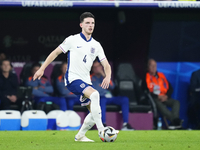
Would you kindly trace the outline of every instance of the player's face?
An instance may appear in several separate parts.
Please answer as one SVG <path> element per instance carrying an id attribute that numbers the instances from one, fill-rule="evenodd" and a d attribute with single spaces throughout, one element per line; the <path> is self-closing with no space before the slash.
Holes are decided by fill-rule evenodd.
<path id="1" fill-rule="evenodd" d="M 38 71 L 40 67 L 39 66 L 35 66 L 32 70 L 32 75 L 34 75 L 37 71 L 37 69 Z"/>
<path id="2" fill-rule="evenodd" d="M 93 18 L 85 18 L 81 24 L 80 22 L 80 25 L 82 29 L 83 32 L 89 35 L 91 35 L 93 32 L 95 24 L 95 22 Z"/>
<path id="3" fill-rule="evenodd" d="M 96 74 L 101 74 L 101 73 L 103 70 L 102 65 L 98 62 L 96 62 L 93 64 L 92 71 L 95 75 Z"/>
<path id="4" fill-rule="evenodd" d="M 11 70 L 11 66 L 9 61 L 3 61 L 2 64 L 1 68 L 3 72 L 9 72 Z"/>
<path id="5" fill-rule="evenodd" d="M 152 74 L 156 74 L 157 69 L 157 65 L 155 61 L 151 61 L 149 64 L 149 73 Z"/>
<path id="6" fill-rule="evenodd" d="M 67 70 L 67 64 L 63 64 L 61 70 L 63 75 L 64 74 L 65 74 Z"/>

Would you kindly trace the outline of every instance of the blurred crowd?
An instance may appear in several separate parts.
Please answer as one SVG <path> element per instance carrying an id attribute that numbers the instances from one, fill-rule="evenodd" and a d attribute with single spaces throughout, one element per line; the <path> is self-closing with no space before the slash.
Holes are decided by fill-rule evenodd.
<path id="1" fill-rule="evenodd" d="M 1 68 L 0 77 L 0 110 L 9 110 L 11 109 L 24 111 L 26 109 L 38 109 L 43 110 L 47 113 L 52 110 L 59 109 L 64 111 L 67 110 L 74 110 L 75 106 L 79 106 L 81 104 L 78 97 L 77 97 L 66 88 L 64 84 L 64 78 L 67 67 L 67 62 L 55 65 L 51 74 L 51 80 L 44 76 L 39 80 L 33 81 L 33 74 L 40 68 L 41 64 L 37 62 L 26 63 L 20 75 L 20 83 L 18 82 L 18 78 L 14 70 L 10 61 L 4 53 L 0 53 L 0 70 Z M 102 67 L 98 60 L 96 60 L 93 65 L 91 75 L 91 80 L 95 89 L 99 91 L 101 98 L 100 104 L 102 109 L 102 120 L 105 126 L 106 124 L 106 106 L 108 105 L 119 106 L 119 108 L 122 112 L 123 122 L 122 130 L 133 130 L 132 126 L 129 123 L 129 113 L 133 104 L 133 91 L 128 91 L 136 89 L 136 79 L 140 82 L 138 78 L 134 77 L 133 71 L 131 72 L 132 67 L 126 68 L 116 75 L 117 78 L 123 82 L 116 82 L 117 79 L 110 81 L 110 88 L 107 90 L 100 87 L 102 81 L 105 75 Z M 153 100 L 150 105 L 151 107 L 153 102 L 154 103 L 158 112 L 154 119 L 154 126 L 157 127 L 157 121 L 160 115 L 168 122 L 167 127 L 169 129 L 181 129 L 183 120 L 179 118 L 180 102 L 172 98 L 173 89 L 170 83 L 162 72 L 157 72 L 157 62 L 153 59 L 149 59 L 147 66 L 147 71 L 143 80 L 141 80 L 142 84 L 140 83 L 143 93 L 145 91 L 150 95 Z M 200 106 L 199 102 L 200 94 L 199 96 L 200 86 L 200 70 L 197 70 L 192 74 L 191 79 L 189 101 L 187 113 L 189 120 L 189 124 L 191 124 L 193 129 L 199 129 L 200 125 L 200 112 L 199 110 Z M 148 101 L 144 99 L 136 105 L 142 104 L 149 105 Z M 26 92 L 25 88 L 29 86 L 29 92 Z M 30 107 L 23 107 L 27 104 L 32 106 Z M 130 82 L 130 81 L 135 85 L 134 89 Z M 25 87 L 22 92 L 21 87 Z M 137 94 L 142 92 L 137 90 Z M 156 113 L 152 107 L 151 110 Z M 30 91 L 31 86 L 31 93 Z"/>

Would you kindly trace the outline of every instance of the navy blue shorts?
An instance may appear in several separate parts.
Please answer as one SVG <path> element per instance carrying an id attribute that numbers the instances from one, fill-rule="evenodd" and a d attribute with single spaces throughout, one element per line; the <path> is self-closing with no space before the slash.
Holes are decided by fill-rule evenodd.
<path id="1" fill-rule="evenodd" d="M 84 98 L 84 94 L 85 90 L 89 87 L 93 87 L 92 88 L 94 87 L 92 85 L 88 85 L 88 84 L 81 80 L 75 80 L 73 81 L 69 84 L 65 87 L 67 87 L 69 91 L 73 93 L 79 97 L 80 97 L 81 106 L 86 106 L 90 104 L 90 99 L 89 99 L 85 97 Z"/>

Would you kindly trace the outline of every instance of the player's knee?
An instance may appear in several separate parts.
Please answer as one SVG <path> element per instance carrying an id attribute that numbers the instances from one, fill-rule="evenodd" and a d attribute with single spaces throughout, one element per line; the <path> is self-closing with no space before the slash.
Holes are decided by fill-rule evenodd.
<path id="1" fill-rule="evenodd" d="M 90 97 L 91 103 L 91 112 L 94 114 L 99 114 L 99 113 L 101 110 L 100 105 L 100 101 L 99 103 L 100 99 L 99 93 L 100 92 L 96 91 L 92 93 Z"/>
<path id="2" fill-rule="evenodd" d="M 93 101 L 93 100 L 97 100 L 101 97 L 100 96 L 99 92 L 95 90 L 90 96 L 90 100 Z"/>

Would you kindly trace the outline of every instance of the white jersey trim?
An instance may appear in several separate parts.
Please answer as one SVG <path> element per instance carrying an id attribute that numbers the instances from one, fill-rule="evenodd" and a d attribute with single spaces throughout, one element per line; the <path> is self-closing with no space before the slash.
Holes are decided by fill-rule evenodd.
<path id="1" fill-rule="evenodd" d="M 99 61 L 101 62 L 106 59 L 106 57 L 102 59 Z"/>
<path id="2" fill-rule="evenodd" d="M 63 52 L 63 53 L 67 53 L 66 52 L 61 46 L 60 44 L 59 47 Z"/>

